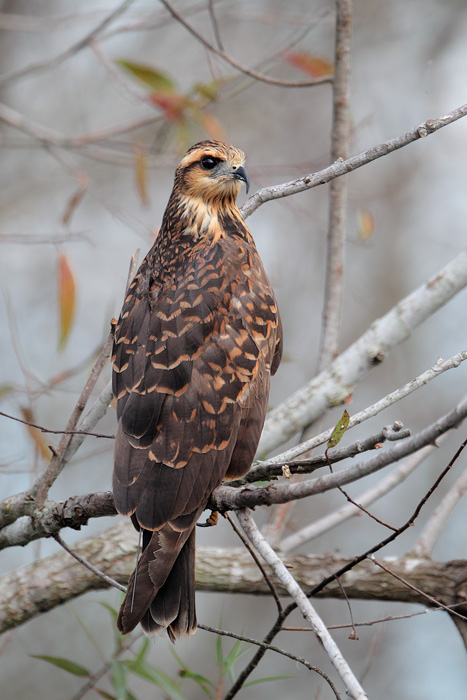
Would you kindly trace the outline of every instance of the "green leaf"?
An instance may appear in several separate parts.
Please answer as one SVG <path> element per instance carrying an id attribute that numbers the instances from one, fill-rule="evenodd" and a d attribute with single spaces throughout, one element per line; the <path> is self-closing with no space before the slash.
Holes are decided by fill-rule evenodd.
<path id="1" fill-rule="evenodd" d="M 162 671 L 149 664 L 144 662 L 139 664 L 135 664 L 134 660 L 125 660 L 124 663 L 130 672 L 131 672 L 159 687 L 166 693 L 171 700 L 184 700 L 184 697 L 176 683 L 166 674 Z"/>
<path id="2" fill-rule="evenodd" d="M 143 640 L 139 650 L 135 658 L 134 657 L 134 662 L 136 665 L 140 665 L 145 659 L 146 655 L 150 648 L 150 641 L 148 637 L 145 637 Z"/>
<path id="3" fill-rule="evenodd" d="M 123 662 L 114 659 L 110 665 L 110 678 L 112 686 L 116 693 L 117 700 L 126 700 L 127 696 L 126 670 Z"/>
<path id="4" fill-rule="evenodd" d="M 147 65 L 135 63 L 123 59 L 119 59 L 115 61 L 115 63 L 128 71 L 147 86 L 151 88 L 152 91 L 157 92 L 169 93 L 175 91 L 176 86 L 172 79 L 165 73 Z"/>
<path id="5" fill-rule="evenodd" d="M 2 397 L 6 395 L 14 390 L 14 386 L 12 384 L 6 383 L 1 383 L 0 386 L 0 397 Z"/>
<path id="6" fill-rule="evenodd" d="M 216 642 L 216 661 L 218 666 L 222 669 L 224 660 L 222 648 L 222 639 L 221 635 L 217 635 Z"/>
<path id="7" fill-rule="evenodd" d="M 60 657 L 51 656 L 45 655 L 30 655 L 34 658 L 40 659 L 45 661 L 74 675 L 84 677 L 90 677 L 91 675 L 90 671 L 84 667 L 70 660 Z"/>
<path id="8" fill-rule="evenodd" d="M 212 696 L 207 687 L 215 688 L 215 685 L 210 679 L 192 671 L 189 668 L 178 655 L 172 647 L 171 651 L 173 655 L 182 668 L 182 669 L 179 673 L 182 678 L 189 678 L 196 682 L 206 694 L 210 699 Z"/>
<path id="9" fill-rule="evenodd" d="M 329 439 L 327 444 L 327 448 L 329 449 L 336 446 L 340 441 L 344 434 L 347 429 L 349 423 L 350 417 L 346 409 L 342 416 L 339 420 L 334 429 Z"/>
<path id="10" fill-rule="evenodd" d="M 283 675 L 273 676 L 269 677 L 265 677 L 254 680 L 244 684 L 243 689 L 249 686 L 266 682 L 274 681 L 284 679 L 296 678 L 298 676 L 291 674 L 285 674 Z"/>
<path id="11" fill-rule="evenodd" d="M 248 647 L 244 647 L 242 641 L 238 640 L 230 652 L 224 658 L 222 674 L 223 675 L 227 673 L 231 681 L 235 682 L 234 666 L 237 660 L 244 654 L 248 651 Z"/>

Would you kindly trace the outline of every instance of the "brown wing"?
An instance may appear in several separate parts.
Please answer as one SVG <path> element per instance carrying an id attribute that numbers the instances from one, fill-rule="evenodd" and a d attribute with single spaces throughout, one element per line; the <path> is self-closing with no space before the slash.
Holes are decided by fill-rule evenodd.
<path id="1" fill-rule="evenodd" d="M 117 511 L 132 516 L 141 528 L 156 531 L 138 566 L 135 600 L 123 604 L 119 625 L 124 632 L 134 628 L 150 604 L 145 627 L 150 630 L 174 624 L 171 634 L 192 630 L 194 613 L 185 621 L 178 619 L 180 596 L 192 596 L 192 589 L 184 583 L 183 568 L 194 550 L 194 526 L 212 491 L 228 473 L 229 478 L 246 473 L 251 464 L 264 420 L 271 367 L 277 343 L 277 310 L 274 298 L 255 249 L 226 238 L 213 246 L 195 246 L 187 260 L 179 260 L 176 271 L 169 276 L 156 269 L 150 254 L 144 262 L 130 288 L 115 334 L 114 361 L 114 385 L 119 423 L 115 449 L 114 494 Z M 168 583 L 175 576 L 178 580 L 178 591 Z M 172 594 L 154 596 L 165 588 Z"/>

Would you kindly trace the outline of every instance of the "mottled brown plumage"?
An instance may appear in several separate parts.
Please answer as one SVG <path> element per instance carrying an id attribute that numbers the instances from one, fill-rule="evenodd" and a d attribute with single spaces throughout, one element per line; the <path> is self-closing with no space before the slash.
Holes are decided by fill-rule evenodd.
<path id="1" fill-rule="evenodd" d="M 225 479 L 239 478 L 249 470 L 257 447 L 266 412 L 271 374 L 275 373 L 281 358 L 281 325 L 275 297 L 250 234 L 235 203 L 242 179 L 249 185 L 242 152 L 219 141 L 205 141 L 192 146 L 176 169 L 174 187 L 156 240 L 131 284 L 116 328 L 113 359 L 113 387 L 117 402 L 118 423 L 113 484 L 115 503 L 120 514 L 132 516 L 134 526 L 143 531 L 143 553 L 131 578 L 117 623 L 122 633 L 128 633 L 139 623 L 151 634 L 166 629 L 172 640 L 195 631 L 194 572 L 195 527 L 212 491 Z"/>

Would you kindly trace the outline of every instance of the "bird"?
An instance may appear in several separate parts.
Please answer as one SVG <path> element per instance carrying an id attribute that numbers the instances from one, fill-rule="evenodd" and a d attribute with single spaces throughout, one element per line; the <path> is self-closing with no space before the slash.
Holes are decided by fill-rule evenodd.
<path id="1" fill-rule="evenodd" d="M 256 452 L 267 409 L 271 376 L 276 372 L 282 356 L 282 328 L 276 298 L 256 248 L 236 202 L 242 182 L 249 188 L 244 152 L 217 140 L 204 140 L 189 148 L 175 171 L 174 184 L 157 237 L 128 288 L 120 317 L 114 328 L 112 379 L 118 419 L 114 456 L 113 493 L 117 513 L 130 517 L 135 528 L 141 533 L 142 549 L 117 618 L 118 629 L 125 635 L 139 624 L 150 637 L 166 630 L 171 642 L 196 631 L 195 588 L 195 526 L 207 505 L 212 491 L 223 482 L 240 478 L 249 471 Z"/>

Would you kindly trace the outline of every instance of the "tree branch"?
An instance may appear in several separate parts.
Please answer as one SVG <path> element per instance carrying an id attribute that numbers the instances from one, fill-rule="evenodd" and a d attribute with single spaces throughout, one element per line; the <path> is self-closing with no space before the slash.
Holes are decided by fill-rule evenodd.
<path id="1" fill-rule="evenodd" d="M 452 428 L 457 427 L 467 416 L 467 399 L 464 399 L 457 407 L 414 436 L 396 444 L 387 451 L 382 451 L 375 457 L 337 472 L 314 479 L 292 484 L 282 483 L 273 483 L 266 487 L 256 487 L 248 485 L 237 489 L 223 484 L 214 491 L 209 502 L 209 507 L 216 510 L 230 509 L 251 508 L 261 505 L 271 505 L 308 497 L 355 481 L 415 452 L 423 447 L 435 443 L 437 438 Z"/>
<path id="2" fill-rule="evenodd" d="M 280 185 L 266 187 L 259 190 L 244 203 L 241 210 L 245 219 L 266 202 L 290 196 L 327 183 L 336 178 L 359 168 L 379 158 L 387 155 L 435 132 L 442 128 L 467 115 L 467 104 L 464 104 L 446 115 L 434 119 L 430 119 L 415 127 L 404 134 L 391 140 L 384 142 L 346 160 L 337 162 L 320 171 Z"/>
<path id="3" fill-rule="evenodd" d="M 107 588 L 108 584 L 72 558 L 67 552 L 60 552 L 0 577 L 0 633 L 24 623 L 36 616 L 90 591 Z M 245 548 L 221 548 L 197 547 L 196 580 L 198 590 L 246 594 L 270 595 L 270 590 L 258 568 Z M 388 560 L 391 570 L 446 605 L 454 605 L 466 600 L 467 561 L 436 562 L 427 559 L 409 556 Z M 134 560 L 137 544 L 137 536 L 129 521 L 124 521 L 99 536 L 85 538 L 73 547 L 76 553 L 119 582 L 125 584 L 134 568 Z M 396 579 L 375 567 L 373 563 L 366 560 L 353 569 L 351 575 L 345 575 L 340 579 L 349 597 L 358 599 L 396 601 L 425 604 L 426 600 Z M 306 589 L 314 588 L 332 571 L 341 569 L 352 560 L 341 555 L 324 554 L 315 556 L 282 556 L 284 564 L 292 570 L 299 585 Z M 318 594 L 322 597 L 343 598 L 338 582 L 332 582 Z M 273 576 L 274 585 L 281 595 L 287 594 L 283 584 Z"/>
<path id="4" fill-rule="evenodd" d="M 331 180 L 329 196 L 329 218 L 327 242 L 325 296 L 323 311 L 322 332 L 318 371 L 324 370 L 337 355 L 341 321 L 344 286 L 345 252 L 345 227 L 348 189 L 348 179 L 344 177 Z M 352 0 L 337 0 L 336 5 L 335 56 L 335 70 L 332 88 L 333 102 L 333 123 L 331 135 L 331 162 L 346 160 L 349 156 L 350 113 L 349 102 L 351 64 L 352 12 Z"/>
<path id="5" fill-rule="evenodd" d="M 238 512 L 237 517 L 246 535 L 265 561 L 269 565 L 288 592 L 322 644 L 345 687 L 349 696 L 354 700 L 364 700 L 367 696 L 340 651 L 323 622 L 314 609 L 305 593 L 291 574 L 283 562 L 270 546 L 260 532 L 253 519 L 250 511 L 246 509 Z"/>
<path id="6" fill-rule="evenodd" d="M 332 82 L 333 78 L 332 75 L 324 76 L 305 81 L 287 81 L 279 80 L 253 70 L 243 65 L 231 56 L 215 46 L 215 45 L 209 42 L 186 21 L 172 6 L 167 0 L 160 0 L 163 5 L 176 21 L 181 25 L 210 51 L 217 55 L 236 69 L 258 81 L 266 83 L 275 86 L 297 88 L 308 87 L 320 84 Z"/>
<path id="7" fill-rule="evenodd" d="M 403 299 L 384 316 L 372 323 L 368 330 L 336 359 L 329 368 L 322 372 L 267 415 L 260 443 L 259 454 L 266 454 L 290 438 L 325 412 L 327 408 L 341 404 L 352 392 L 356 383 L 364 378 L 371 369 L 382 363 L 391 350 L 410 336 L 414 329 L 441 307 L 467 285 L 467 250 L 464 250 L 420 287 Z M 290 450 L 288 459 L 295 458 Z M 436 366 L 431 370 L 436 374 Z"/>

